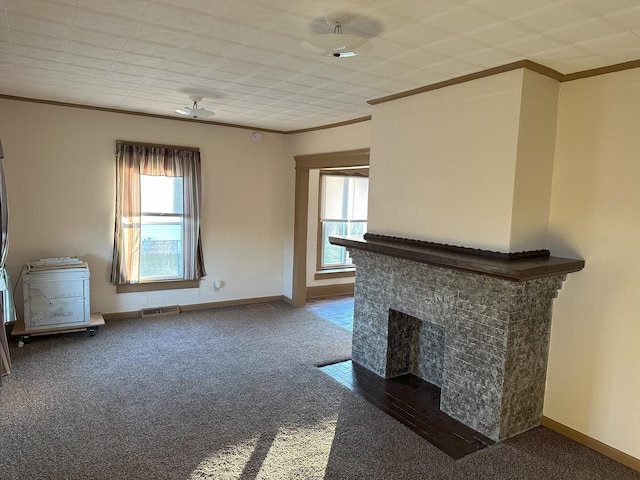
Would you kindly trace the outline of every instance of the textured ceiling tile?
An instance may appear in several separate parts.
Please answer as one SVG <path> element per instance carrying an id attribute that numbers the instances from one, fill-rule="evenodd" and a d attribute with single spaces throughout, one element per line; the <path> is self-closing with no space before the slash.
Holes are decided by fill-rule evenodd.
<path id="1" fill-rule="evenodd" d="M 60 75 L 59 71 L 43 68 L 39 68 L 26 65 L 15 64 L 15 68 L 16 72 L 20 77 L 25 78 L 34 77 L 32 78 L 37 78 L 40 80 L 48 79 L 47 82 L 51 79 L 57 79 Z"/>
<path id="2" fill-rule="evenodd" d="M 121 96 L 117 95 L 110 95 L 101 91 L 102 92 L 95 92 L 90 96 L 88 100 L 92 105 L 99 106 L 106 106 L 112 108 L 118 108 L 120 105 L 127 100 Z"/>
<path id="3" fill-rule="evenodd" d="M 33 58 L 38 58 L 53 61 L 59 62 L 63 62 L 66 54 L 62 51 L 58 51 L 39 48 L 30 47 L 21 45 L 14 45 L 12 50 L 13 50 L 14 55 L 19 56 Z"/>
<path id="4" fill-rule="evenodd" d="M 55 94 L 55 87 L 35 82 L 29 82 L 21 81 L 15 93 L 17 96 L 21 96 L 29 98 L 45 99 Z"/>
<path id="5" fill-rule="evenodd" d="M 236 73 L 236 78 L 240 78 L 244 75 L 251 75 L 260 71 L 265 67 L 257 63 L 248 62 L 234 59 L 218 57 L 213 65 L 211 65 L 211 68 L 219 69 L 224 71 Z"/>
<path id="6" fill-rule="evenodd" d="M 202 78 L 208 79 L 215 82 L 226 83 L 230 83 L 238 81 L 238 74 L 233 72 L 228 72 L 215 68 L 210 68 L 209 70 L 202 74 Z"/>
<path id="7" fill-rule="evenodd" d="M 526 58 L 531 54 L 562 47 L 566 44 L 547 36 L 538 34 L 518 40 L 506 43 L 500 46 L 505 50 L 513 52 L 525 58 Z"/>
<path id="8" fill-rule="evenodd" d="M 299 73 L 293 70 L 271 66 L 262 70 L 256 74 L 256 78 L 261 79 L 272 82 L 284 81 Z"/>
<path id="9" fill-rule="evenodd" d="M 110 68 L 110 72 L 125 73 L 123 74 L 133 75 L 141 77 L 146 77 L 156 72 L 156 69 L 128 63 L 117 62 L 113 62 Z"/>
<path id="10" fill-rule="evenodd" d="M 472 7 L 463 7 L 461 6 L 430 19 L 425 22 L 427 26 L 431 25 L 435 25 L 439 28 L 451 33 L 458 34 L 463 34 L 476 29 L 482 28 L 495 23 L 502 19 L 498 15 L 485 12 L 480 9 L 475 9 Z"/>
<path id="11" fill-rule="evenodd" d="M 415 87 L 415 85 L 411 83 L 395 78 L 391 79 L 385 79 L 376 83 L 373 86 L 378 89 L 385 92 L 400 92 L 409 90 Z M 398 72 L 398 76 L 402 75 L 402 72 Z"/>
<path id="12" fill-rule="evenodd" d="M 251 95 L 257 91 L 256 87 L 250 86 L 245 85 L 240 83 L 233 83 L 227 85 L 225 89 L 225 93 L 232 95 L 237 94 L 241 94 L 242 96 Z"/>
<path id="13" fill-rule="evenodd" d="M 384 14 L 401 19 L 402 23 L 413 22 L 424 22 L 436 16 L 444 13 L 456 8 L 464 2 L 447 0 L 432 0 L 428 1 L 420 0 L 411 0 L 400 4 L 392 2 L 386 7 L 382 1 L 378 11 Z"/>
<path id="14" fill-rule="evenodd" d="M 218 56 L 224 56 L 230 52 L 236 47 L 235 43 L 206 36 L 201 36 L 197 37 L 190 37 L 188 41 L 184 44 L 184 48 L 203 53 Z"/>
<path id="15" fill-rule="evenodd" d="M 228 3 L 225 9 L 225 18 L 233 22 L 257 29 L 261 29 L 269 27 L 278 29 L 284 27 L 286 10 L 275 6 L 269 5 L 268 3 L 260 4 L 255 3 L 247 5 L 247 2 L 240 2 L 237 1 Z M 215 11 L 209 13 L 216 15 Z M 249 10 L 251 14 L 247 14 Z"/>
<path id="16" fill-rule="evenodd" d="M 566 57 L 557 59 L 552 58 L 544 60 L 546 66 L 564 74 L 579 71 L 589 70 L 590 69 L 597 65 L 598 57 L 594 56 L 587 56 L 571 58 Z"/>
<path id="17" fill-rule="evenodd" d="M 470 0 L 470 5 L 481 8 L 486 11 L 500 16 L 505 18 L 509 18 L 518 15 L 557 3 L 557 0 Z"/>
<path id="18" fill-rule="evenodd" d="M 413 49 L 401 55 L 394 57 L 393 62 L 412 68 L 418 69 L 423 68 L 429 65 L 443 60 L 445 57 L 433 51 L 432 51 L 423 48 Z"/>
<path id="19" fill-rule="evenodd" d="M 564 26 L 556 29 L 550 30 L 546 33 L 549 37 L 555 38 L 561 41 L 569 43 L 575 43 L 615 34 L 617 31 L 614 25 L 602 18 L 597 18 L 578 23 Z"/>
<path id="20" fill-rule="evenodd" d="M 61 75 L 57 83 L 58 86 L 62 88 L 67 88 L 76 90 L 81 91 L 93 92 L 95 89 L 95 84 L 91 84 L 71 78 L 66 75 Z"/>
<path id="21" fill-rule="evenodd" d="M 424 48 L 435 53 L 444 58 L 456 57 L 467 53 L 480 50 L 487 47 L 487 45 L 472 39 L 460 36 L 449 38 L 442 41 L 431 44 L 425 47 Z"/>
<path id="22" fill-rule="evenodd" d="M 113 49 L 109 49 L 77 42 L 70 42 L 67 51 L 69 54 L 87 57 L 91 59 L 114 60 L 118 54 L 118 50 Z"/>
<path id="23" fill-rule="evenodd" d="M 16 65 L 29 66 L 29 67 L 40 68 L 56 71 L 61 70 L 61 64 L 58 62 L 41 59 L 17 56 L 14 55 L 14 61 Z"/>
<path id="24" fill-rule="evenodd" d="M 606 15 L 605 19 L 612 22 L 618 26 L 629 30 L 636 29 L 640 28 L 640 2 L 635 7 L 624 10 Z"/>
<path id="25" fill-rule="evenodd" d="M 532 35 L 534 32 L 523 27 L 515 24 L 509 21 L 502 21 L 465 33 L 464 36 L 478 41 L 488 45 L 499 45 L 511 41 L 517 40 L 523 37 Z"/>
<path id="26" fill-rule="evenodd" d="M 187 64 L 195 66 L 199 66 L 208 67 L 215 61 L 215 56 L 210 54 L 198 52 L 190 49 L 182 48 L 184 49 L 176 49 L 168 58 L 173 61 L 179 62 L 183 64 Z"/>
<path id="27" fill-rule="evenodd" d="M 85 73 L 81 67 L 74 67 L 66 66 L 61 70 L 60 79 L 67 81 L 74 81 L 88 85 L 92 86 L 97 85 L 101 83 L 101 77 L 83 75 Z"/>
<path id="28" fill-rule="evenodd" d="M 189 64 L 184 63 L 173 60 L 162 61 L 160 71 L 165 71 L 181 73 L 189 75 L 200 76 L 204 76 L 211 69 L 207 66 L 201 66 Z"/>
<path id="29" fill-rule="evenodd" d="M 424 69 L 420 69 L 414 70 L 406 74 L 398 76 L 398 80 L 407 82 L 412 84 L 415 86 L 411 89 L 407 89 L 406 91 L 411 90 L 414 88 L 419 88 L 445 80 L 442 76 L 434 73 L 423 68 Z M 397 92 L 389 92 L 392 93 L 399 93 Z"/>
<path id="30" fill-rule="evenodd" d="M 153 2 L 149 6 L 144 12 L 141 18 L 145 23 L 161 26 L 196 34 L 202 34 L 210 31 L 212 23 L 217 23 L 209 16 L 203 15 L 194 11 L 189 11 L 183 8 L 178 8 Z"/>
<path id="31" fill-rule="evenodd" d="M 61 87 L 57 87 L 55 91 L 56 96 L 63 102 L 72 103 L 86 103 L 90 97 L 91 92 L 80 91 L 74 88 Z"/>
<path id="32" fill-rule="evenodd" d="M 62 65 L 61 72 L 64 74 L 74 75 L 80 77 L 82 77 L 83 81 L 90 83 L 96 82 L 99 83 L 106 73 L 106 70 L 101 70 L 93 68 L 89 68 L 82 66 L 68 64 Z"/>
<path id="33" fill-rule="evenodd" d="M 74 8 L 68 5 L 64 5 L 44 0 L 6 0 L 6 7 L 8 12 L 24 14 L 48 20 L 52 22 L 66 24 L 71 24 L 74 14 Z"/>
<path id="34" fill-rule="evenodd" d="M 128 19 L 86 10 L 78 9 L 73 20 L 73 25 L 76 27 L 108 33 L 117 36 L 127 36 L 131 34 L 138 22 Z"/>
<path id="35" fill-rule="evenodd" d="M 66 38 L 70 27 L 68 24 L 52 22 L 47 20 L 48 19 L 31 17 L 18 14 L 8 13 L 8 19 L 9 27 L 13 30 L 38 34 L 51 37 Z"/>
<path id="36" fill-rule="evenodd" d="M 165 64 L 165 59 L 157 57 L 132 53 L 128 51 L 120 51 L 115 59 L 119 62 L 138 66 L 155 69 Z"/>
<path id="37" fill-rule="evenodd" d="M 512 21 L 529 29 L 542 33 L 564 26 L 576 23 L 584 22 L 591 17 L 587 12 L 569 4 L 562 2 L 557 2 L 552 5 L 530 12 L 524 14 L 511 17 Z"/>
<path id="38" fill-rule="evenodd" d="M 68 38 L 73 41 L 90 45 L 98 46 L 102 48 L 121 49 L 128 39 L 123 36 L 119 36 L 83 28 L 73 27 L 68 35 Z"/>
<path id="39" fill-rule="evenodd" d="M 77 0 L 77 7 L 92 10 L 130 19 L 139 19 L 151 2 L 147 0 Z"/>
<path id="40" fill-rule="evenodd" d="M 393 61 L 388 61 L 386 62 L 375 62 L 369 65 L 362 70 L 364 71 L 383 78 L 390 80 L 398 75 L 406 73 L 413 68 Z"/>
<path id="41" fill-rule="evenodd" d="M 191 33 L 180 31 L 165 27 L 161 27 L 139 23 L 136 23 L 130 35 L 134 39 L 144 40 L 154 43 L 178 47 L 185 45 L 193 36 Z"/>
<path id="42" fill-rule="evenodd" d="M 141 55 L 150 56 L 161 58 L 169 58 L 175 51 L 175 47 L 165 45 L 157 43 L 136 39 L 131 39 L 130 37 L 122 48 L 123 52 L 124 51 Z"/>
<path id="43" fill-rule="evenodd" d="M 522 59 L 520 55 L 508 51 L 493 47 L 490 47 L 466 53 L 457 57 L 459 59 L 471 64 L 477 65 L 479 67 L 491 67 L 509 64 Z M 478 68 L 480 71 L 482 68 Z"/>
<path id="44" fill-rule="evenodd" d="M 476 66 L 461 60 L 455 59 L 448 59 L 441 62 L 428 66 L 428 70 L 438 74 L 443 75 L 448 78 L 452 78 L 461 76 L 475 72 L 478 68 Z"/>
<path id="45" fill-rule="evenodd" d="M 368 55 L 338 60 L 314 55 L 301 48 L 303 38 L 332 30 L 324 19 L 332 7 L 310 0 L 0 0 L 1 94 L 29 92 L 30 96 L 60 101 L 83 98 L 74 89 L 89 95 L 84 101 L 99 105 L 101 101 L 122 108 L 173 115 L 173 109 L 188 101 L 188 94 L 203 95 L 208 105 L 215 105 L 216 121 L 277 128 L 300 129 L 369 115 L 368 100 L 422 87 L 456 76 L 527 58 L 567 73 L 640 58 L 639 0 L 394 0 L 390 1 L 346 0 L 340 7 L 358 15 L 344 29 L 369 36 L 374 48 Z"/>
<path id="46" fill-rule="evenodd" d="M 145 79 L 145 77 L 133 75 L 128 74 L 114 71 L 110 71 L 105 74 L 104 79 L 106 81 L 110 81 L 115 86 L 122 86 L 125 88 L 128 86 L 137 86 L 143 83 Z"/>
<path id="47" fill-rule="evenodd" d="M 419 23 L 411 23 L 385 35 L 385 37 L 404 45 L 397 47 L 401 49 L 406 48 L 406 45 L 424 45 L 447 38 L 452 35 L 448 32 L 446 32 L 436 26 Z"/>
<path id="48" fill-rule="evenodd" d="M 21 45 L 32 46 L 32 47 L 63 51 L 66 49 L 68 41 L 64 39 L 49 37 L 35 34 L 17 31 L 11 31 L 11 41 L 16 44 Z"/>
<path id="49" fill-rule="evenodd" d="M 637 36 L 630 32 L 623 32 L 608 36 L 577 43 L 576 45 L 591 53 L 598 55 L 608 55 L 617 52 L 631 50 L 640 46 L 640 37 Z"/>
<path id="50" fill-rule="evenodd" d="M 568 3 L 574 4 L 587 9 L 598 13 L 604 16 L 616 12 L 623 11 L 630 8 L 638 7 L 638 0 L 611 0 L 607 1 L 599 0 L 572 0 Z"/>
<path id="51" fill-rule="evenodd" d="M 101 87 L 100 92 L 107 94 L 114 97 L 126 97 L 132 93 L 135 89 L 131 85 L 123 86 L 122 85 L 118 86 L 113 83 L 115 82 L 108 82 L 108 84 Z"/>
<path id="52" fill-rule="evenodd" d="M 281 53 L 257 47 L 250 47 L 242 45 L 242 46 L 235 47 L 229 52 L 231 57 L 242 61 L 267 65 L 276 63 L 281 55 Z"/>
<path id="53" fill-rule="evenodd" d="M 113 61 L 108 59 L 103 59 L 82 55 L 77 54 L 69 52 L 65 56 L 65 64 L 84 67 L 88 70 L 94 70 L 103 72 L 99 74 L 102 75 L 109 69 Z"/>

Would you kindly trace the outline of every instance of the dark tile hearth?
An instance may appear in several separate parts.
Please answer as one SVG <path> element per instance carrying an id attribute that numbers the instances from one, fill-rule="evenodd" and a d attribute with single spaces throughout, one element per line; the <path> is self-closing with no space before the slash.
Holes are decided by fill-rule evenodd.
<path id="1" fill-rule="evenodd" d="M 493 444 L 493 441 L 444 413 L 440 409 L 440 388 L 413 375 L 409 374 L 387 379 L 381 377 L 361 366 L 349 360 L 319 367 L 324 372 L 386 413 L 403 424 L 416 433 L 453 458 L 458 459 Z"/>

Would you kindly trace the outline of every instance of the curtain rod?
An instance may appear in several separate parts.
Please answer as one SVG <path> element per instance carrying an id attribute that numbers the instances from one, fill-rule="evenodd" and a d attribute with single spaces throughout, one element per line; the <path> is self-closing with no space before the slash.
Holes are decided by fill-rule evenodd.
<path id="1" fill-rule="evenodd" d="M 195 147 L 191 147 L 170 145 L 157 144 L 137 142 L 128 141 L 120 140 L 116 140 L 116 146 L 121 144 L 126 145 L 147 147 L 158 148 L 173 149 L 178 150 L 189 151 L 200 152 L 199 148 Z"/>

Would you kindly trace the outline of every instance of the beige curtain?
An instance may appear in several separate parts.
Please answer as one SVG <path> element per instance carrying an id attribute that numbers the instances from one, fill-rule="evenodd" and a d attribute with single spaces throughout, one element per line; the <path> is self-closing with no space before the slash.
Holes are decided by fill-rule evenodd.
<path id="1" fill-rule="evenodd" d="M 115 284 L 139 284 L 141 238 L 140 234 L 141 216 L 140 175 L 162 175 L 172 177 L 178 176 L 183 178 L 183 251 L 184 271 L 183 280 L 196 280 L 206 275 L 200 234 L 201 172 L 200 153 L 195 150 L 183 150 L 178 148 L 132 144 L 118 141 L 116 159 L 116 216 L 111 281 Z"/>

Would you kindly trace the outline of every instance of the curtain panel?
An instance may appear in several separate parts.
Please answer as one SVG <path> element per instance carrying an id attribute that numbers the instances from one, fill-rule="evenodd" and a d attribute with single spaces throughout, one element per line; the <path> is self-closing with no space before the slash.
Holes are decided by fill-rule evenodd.
<path id="1" fill-rule="evenodd" d="M 193 150 L 183 150 L 178 148 L 159 146 L 150 146 L 118 142 L 116 157 L 116 208 L 113 256 L 111 278 L 112 284 L 140 284 L 141 220 L 141 175 L 160 175 L 183 178 L 183 280 L 198 280 L 206 275 L 204 264 L 200 231 L 201 185 L 201 171 L 200 152 Z"/>

